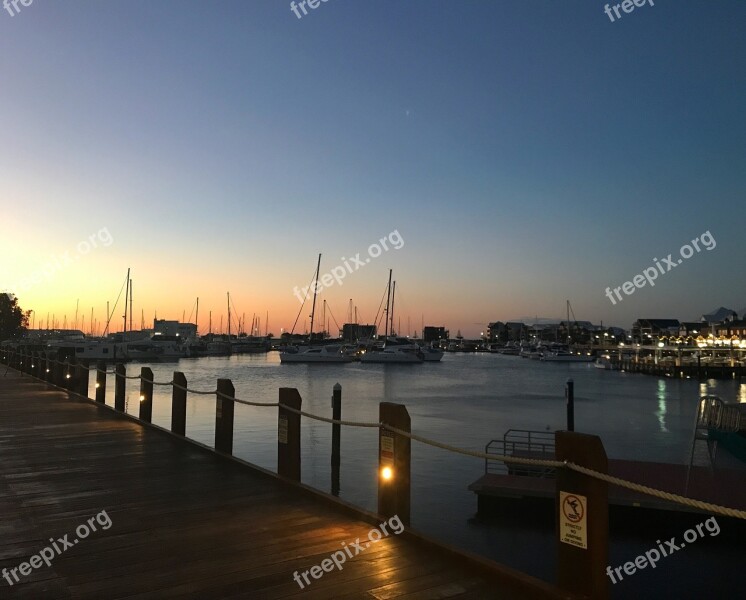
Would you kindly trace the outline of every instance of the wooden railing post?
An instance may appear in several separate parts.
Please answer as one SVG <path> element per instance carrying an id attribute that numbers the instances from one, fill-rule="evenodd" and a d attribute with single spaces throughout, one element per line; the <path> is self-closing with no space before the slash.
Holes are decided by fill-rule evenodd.
<path id="1" fill-rule="evenodd" d="M 558 563 L 558 586 L 576 595 L 599 599 L 609 598 L 610 583 L 606 571 L 608 563 L 608 483 L 567 468 L 561 468 L 557 470 L 556 487 L 556 498 Z M 555 434 L 556 460 L 571 462 L 604 473 L 608 473 L 608 461 L 602 442 L 597 436 L 559 430 Z"/>
<path id="2" fill-rule="evenodd" d="M 76 377 L 76 390 L 78 394 L 88 398 L 89 390 L 89 363 L 82 360 L 78 363 Z"/>
<path id="3" fill-rule="evenodd" d="M 278 410 L 278 475 L 300 482 L 301 478 L 300 414 L 284 408 L 284 406 L 300 411 L 302 406 L 302 399 L 296 388 L 279 388 L 279 401 L 281 405 Z"/>
<path id="4" fill-rule="evenodd" d="M 96 363 L 95 394 L 95 401 L 101 403 L 105 403 L 106 389 L 106 364 L 103 360 Z"/>
<path id="5" fill-rule="evenodd" d="M 183 372 L 174 372 L 173 380 L 172 405 L 172 409 L 171 432 L 185 437 L 186 422 L 187 389 L 187 381 Z M 179 389 L 179 386 L 185 389 Z"/>
<path id="6" fill-rule="evenodd" d="M 141 369 L 139 418 L 144 421 L 150 423 L 152 419 L 153 382 L 154 381 L 152 369 L 143 366 Z"/>
<path id="7" fill-rule="evenodd" d="M 390 517 L 397 515 L 406 526 L 410 524 L 410 488 L 411 466 L 411 442 L 410 438 L 387 430 L 382 427 L 379 432 L 378 513 L 383 516 Z M 405 405 L 383 402 L 379 405 L 379 422 L 407 432 L 411 432 L 411 420 Z"/>
<path id="8" fill-rule="evenodd" d="M 52 378 L 51 382 L 55 385 L 59 387 L 63 387 L 64 377 L 64 369 L 65 367 L 58 353 L 54 358 L 52 364 Z"/>
<path id="9" fill-rule="evenodd" d="M 219 379 L 217 384 L 216 405 L 215 442 L 215 450 L 222 453 L 228 454 L 232 454 L 233 441 L 234 403 L 232 399 L 235 398 L 235 389 L 230 379 Z"/>
<path id="10" fill-rule="evenodd" d="M 123 363 L 117 363 L 115 366 L 115 410 L 124 413 L 125 411 L 125 401 L 126 369 Z"/>
<path id="11" fill-rule="evenodd" d="M 332 443 L 331 458 L 332 494 L 338 497 L 340 489 L 340 442 L 341 426 L 337 424 L 332 424 Z M 336 383 L 333 388 L 332 403 L 332 419 L 339 421 L 341 417 L 342 389 L 340 384 Z"/>

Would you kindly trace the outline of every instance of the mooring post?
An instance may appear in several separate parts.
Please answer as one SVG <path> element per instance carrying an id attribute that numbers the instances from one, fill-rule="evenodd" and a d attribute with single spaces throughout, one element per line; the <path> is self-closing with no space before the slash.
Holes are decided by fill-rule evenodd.
<path id="1" fill-rule="evenodd" d="M 153 380 L 154 381 L 153 373 L 151 369 L 147 367 L 142 367 L 141 370 L 139 419 L 149 423 L 152 421 Z"/>
<path id="2" fill-rule="evenodd" d="M 88 398 L 89 376 L 89 364 L 87 361 L 81 360 L 78 365 L 76 377 L 77 383 L 76 391 L 80 395 Z"/>
<path id="3" fill-rule="evenodd" d="M 121 412 L 125 412 L 125 395 L 126 373 L 126 369 L 123 363 L 117 363 L 115 366 L 115 410 Z"/>
<path id="4" fill-rule="evenodd" d="M 332 447 L 331 458 L 332 494 L 338 497 L 340 489 L 340 444 L 341 426 L 338 424 L 332 424 Z M 337 421 L 341 420 L 342 387 L 338 382 L 333 386 L 332 405 L 332 418 Z"/>
<path id="5" fill-rule="evenodd" d="M 301 415 L 296 412 L 301 410 L 302 404 L 301 397 L 296 388 L 279 388 L 278 427 L 278 475 L 299 482 L 301 478 L 301 444 L 300 440 L 301 420 Z"/>
<path id="6" fill-rule="evenodd" d="M 234 407 L 235 389 L 230 379 L 218 379 L 217 385 L 216 404 L 215 445 L 215 450 L 227 454 L 232 454 L 233 441 Z"/>
<path id="7" fill-rule="evenodd" d="M 609 598 L 610 583 L 606 571 L 608 564 L 608 483 L 567 468 L 561 468 L 557 470 L 556 491 L 558 565 L 558 586 L 574 594 L 596 600 Z M 573 463 L 603 473 L 608 473 L 608 462 L 604 447 L 599 437 L 575 432 L 557 431 L 555 435 L 556 459 Z"/>
<path id="8" fill-rule="evenodd" d="M 574 384 L 573 379 L 569 378 L 566 382 L 565 396 L 566 396 L 567 424 L 567 430 L 572 432 L 574 429 Z"/>
<path id="9" fill-rule="evenodd" d="M 174 372 L 173 381 L 172 404 L 172 412 L 171 431 L 178 435 L 185 436 L 186 421 L 187 381 L 183 372 Z"/>
<path id="10" fill-rule="evenodd" d="M 106 387 L 106 364 L 103 360 L 96 363 L 95 394 L 95 401 L 101 403 L 105 403 Z M 86 387 L 86 394 L 87 392 L 87 385 Z"/>
<path id="11" fill-rule="evenodd" d="M 406 526 L 410 524 L 410 488 L 411 466 L 411 441 L 409 437 L 394 432 L 385 428 L 385 424 L 410 434 L 411 430 L 411 420 L 405 405 L 383 402 L 379 406 L 379 422 L 383 425 L 379 430 L 378 514 L 388 518 L 397 515 Z"/>

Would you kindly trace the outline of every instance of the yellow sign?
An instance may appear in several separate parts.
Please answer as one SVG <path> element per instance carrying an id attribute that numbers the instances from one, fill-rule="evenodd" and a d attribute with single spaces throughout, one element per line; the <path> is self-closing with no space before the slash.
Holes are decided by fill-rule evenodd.
<path id="1" fill-rule="evenodd" d="M 587 497 L 581 495 L 568 493 L 560 491 L 560 500 L 559 533 L 561 542 L 583 549 L 587 549 Z"/>
<path id="2" fill-rule="evenodd" d="M 394 437 L 386 435 L 381 435 L 380 440 L 380 465 L 388 465 L 392 466 L 394 463 Z"/>

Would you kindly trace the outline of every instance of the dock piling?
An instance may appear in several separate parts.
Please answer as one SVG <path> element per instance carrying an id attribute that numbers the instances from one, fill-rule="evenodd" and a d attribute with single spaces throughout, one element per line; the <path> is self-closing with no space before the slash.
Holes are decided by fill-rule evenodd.
<path id="1" fill-rule="evenodd" d="M 235 389 L 230 379 L 218 379 L 217 385 L 215 439 L 215 450 L 227 454 L 232 454 L 233 440 L 234 410 L 235 404 L 233 400 L 235 397 Z"/>
<path id="2" fill-rule="evenodd" d="M 302 404 L 301 397 L 296 388 L 279 388 L 279 401 L 281 405 L 278 409 L 278 475 L 300 482 L 301 478 L 301 452 L 300 433 L 301 423 L 300 414 L 287 410 L 284 406 L 300 411 Z"/>
<path id="3" fill-rule="evenodd" d="M 338 497 L 340 489 L 340 445 L 341 427 L 337 424 L 332 424 L 332 445 L 331 456 L 332 494 Z M 333 387 L 332 404 L 332 418 L 337 421 L 341 420 L 342 386 L 337 382 Z"/>
<path id="4" fill-rule="evenodd" d="M 125 395 L 126 369 L 123 363 L 117 363 L 115 366 L 115 410 L 121 412 L 125 412 Z"/>
<path id="5" fill-rule="evenodd" d="M 411 439 L 381 427 L 379 431 L 378 514 L 388 518 L 397 515 L 406 526 L 410 524 Z M 388 425 L 407 432 L 411 433 L 411 420 L 405 405 L 383 402 L 379 406 L 379 422 L 383 425 Z"/>
<path id="6" fill-rule="evenodd" d="M 101 403 L 105 403 L 106 385 L 106 364 L 103 360 L 96 363 L 95 394 L 95 401 Z M 87 394 L 87 383 L 86 385 L 86 396 Z"/>
<path id="7" fill-rule="evenodd" d="M 152 419 L 153 380 L 154 381 L 152 369 L 142 366 L 141 371 L 140 394 L 139 401 L 140 399 L 139 418 L 147 423 L 151 423 Z"/>
<path id="8" fill-rule="evenodd" d="M 186 421 L 187 381 L 183 372 L 174 372 L 173 380 L 172 405 L 172 413 L 171 428 L 172 432 L 178 435 L 185 436 Z"/>

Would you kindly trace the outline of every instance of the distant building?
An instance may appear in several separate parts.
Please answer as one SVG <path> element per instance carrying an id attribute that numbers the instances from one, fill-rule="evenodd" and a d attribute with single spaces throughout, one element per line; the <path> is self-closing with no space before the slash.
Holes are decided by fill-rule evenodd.
<path id="1" fill-rule="evenodd" d="M 428 344 L 435 341 L 436 342 L 442 340 L 449 340 L 449 330 L 445 329 L 445 327 L 425 326 L 423 330 L 423 343 Z"/>
<path id="2" fill-rule="evenodd" d="M 722 307 L 711 313 L 702 315 L 700 321 L 706 323 L 720 323 L 729 320 L 731 321 L 739 319 L 736 312 L 730 309 L 723 307 Z"/>
<path id="3" fill-rule="evenodd" d="M 653 343 L 654 339 L 665 336 L 678 335 L 681 323 L 676 319 L 639 319 L 633 324 L 632 331 L 633 342 L 642 344 Z"/>
<path id="4" fill-rule="evenodd" d="M 178 321 L 170 321 L 162 319 L 154 319 L 154 335 L 159 335 L 177 337 L 184 339 L 188 339 L 195 338 L 197 334 L 197 328 L 196 324 L 188 323 L 182 323 Z"/>

